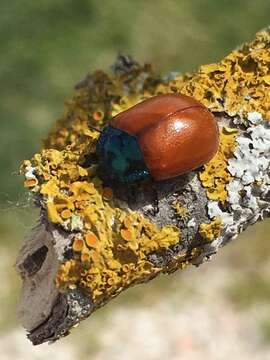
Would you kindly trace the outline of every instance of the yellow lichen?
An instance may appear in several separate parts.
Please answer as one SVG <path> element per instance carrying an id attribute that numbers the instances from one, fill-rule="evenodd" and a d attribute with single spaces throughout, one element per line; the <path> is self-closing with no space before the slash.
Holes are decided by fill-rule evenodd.
<path id="1" fill-rule="evenodd" d="M 51 222 L 56 223 L 62 223 L 63 221 L 61 217 L 57 211 L 56 207 L 54 206 L 53 202 L 48 199 L 47 202 L 47 212 L 48 218 Z"/>
<path id="2" fill-rule="evenodd" d="M 222 227 L 222 222 L 220 218 L 215 218 L 209 223 L 204 223 L 200 224 L 199 228 L 199 232 L 203 239 L 210 242 L 219 237 L 221 233 Z"/>
<path id="3" fill-rule="evenodd" d="M 184 220 L 185 219 L 188 217 L 188 209 L 179 202 L 174 202 L 172 205 L 172 206 L 176 213 L 180 218 Z"/>
<path id="4" fill-rule="evenodd" d="M 32 163 L 39 175 L 41 186 L 41 192 L 47 206 L 48 217 L 51 222 L 62 224 L 65 220 L 65 227 L 76 227 L 75 219 L 80 219 L 80 237 L 76 236 L 72 246 L 74 253 L 73 259 L 67 261 L 60 266 L 56 283 L 63 292 L 68 286 L 79 285 L 91 293 L 94 301 L 101 302 L 115 293 L 119 287 L 124 288 L 132 283 L 141 281 L 161 271 L 147 261 L 147 256 L 150 252 L 171 246 L 180 241 L 180 230 L 173 226 L 167 226 L 160 229 L 141 215 L 134 212 L 127 212 L 115 206 L 112 191 L 109 187 L 103 188 L 101 180 L 97 178 L 95 172 L 88 173 L 85 169 L 77 165 L 77 157 L 68 154 L 67 150 L 63 153 L 56 150 L 43 150 L 41 156 L 35 156 Z M 130 266 L 130 272 L 126 272 L 121 268 L 126 265 Z"/>
<path id="5" fill-rule="evenodd" d="M 238 131 L 237 129 L 224 127 L 220 133 L 220 143 L 219 148 L 217 153 L 208 163 L 204 165 L 203 170 L 198 174 L 203 186 L 206 188 L 208 198 L 211 200 L 221 201 L 223 203 L 227 200 L 227 193 L 226 186 L 232 178 L 230 174 L 227 169 L 228 161 L 233 155 L 233 153 L 237 145 L 236 139 L 237 137 Z"/>
<path id="6" fill-rule="evenodd" d="M 81 252 L 81 257 L 75 262 L 72 260 L 69 267 L 65 262 L 61 267 L 57 280 L 58 285 L 62 290 L 71 284 L 67 274 L 67 268 L 73 275 L 76 270 L 80 272 L 77 276 L 78 282 L 84 289 L 90 291 L 94 300 L 98 302 L 111 295 L 117 290 L 117 286 L 124 288 L 129 284 L 142 281 L 142 278 L 151 276 L 161 271 L 147 261 L 147 254 L 155 250 L 166 248 L 179 242 L 179 231 L 176 227 L 170 226 L 164 227 L 160 230 L 148 220 L 136 213 L 130 213 L 124 216 L 124 213 L 118 209 L 118 214 L 113 214 L 119 222 L 118 230 L 113 232 L 111 228 L 106 225 L 106 221 L 110 222 L 110 216 L 106 217 L 106 209 L 100 214 L 105 215 L 105 223 L 97 220 L 94 226 L 98 236 L 91 232 L 86 233 L 83 240 L 76 238 L 73 244 L 74 251 Z M 77 266 L 80 261 L 84 263 L 88 262 L 88 268 Z M 95 252 L 86 252 L 84 244 L 90 249 L 95 248 Z M 127 275 L 122 277 L 123 272 Z"/>
<path id="7" fill-rule="evenodd" d="M 265 116 L 270 107 L 269 74 L 270 51 L 269 53 L 270 31 L 261 31 L 256 36 L 255 40 L 232 52 L 219 63 L 201 66 L 199 70 L 196 74 L 185 77 L 180 77 L 174 81 L 176 85 L 177 90 L 187 95 L 192 95 L 213 111 L 224 111 L 232 116 L 237 115 L 243 116 L 250 112 L 257 111 L 261 113 Z"/>

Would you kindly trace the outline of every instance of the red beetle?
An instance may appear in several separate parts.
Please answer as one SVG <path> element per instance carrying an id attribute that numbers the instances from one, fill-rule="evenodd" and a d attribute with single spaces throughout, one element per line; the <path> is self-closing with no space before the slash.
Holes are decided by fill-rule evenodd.
<path id="1" fill-rule="evenodd" d="M 97 151 L 100 157 L 103 170 L 113 180 L 129 183 L 137 181 L 150 176 L 155 180 L 163 180 L 175 177 L 195 169 L 209 161 L 217 151 L 219 143 L 219 133 L 216 120 L 206 107 L 191 97 L 179 94 L 168 94 L 152 97 L 115 116 L 103 130 L 97 145 Z"/>

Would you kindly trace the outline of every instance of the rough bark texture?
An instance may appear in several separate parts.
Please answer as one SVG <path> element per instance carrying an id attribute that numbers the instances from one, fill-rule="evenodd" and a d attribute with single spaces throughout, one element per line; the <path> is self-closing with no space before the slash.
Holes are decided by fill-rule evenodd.
<path id="1" fill-rule="evenodd" d="M 170 74 L 166 79 L 154 74 L 149 66 L 141 66 L 128 57 L 119 57 L 114 65 L 111 77 L 101 72 L 89 75 L 76 86 L 76 94 L 68 105 L 68 110 L 58 122 L 45 144 L 45 149 L 31 160 L 24 163 L 22 169 L 26 179 L 25 184 L 34 194 L 35 200 L 41 209 L 40 223 L 25 241 L 17 260 L 17 269 L 23 280 L 22 297 L 19 306 L 19 316 L 33 344 L 54 341 L 68 333 L 71 328 L 125 289 L 135 284 L 148 281 L 161 273 L 169 273 L 191 264 L 198 265 L 207 260 L 229 241 L 250 225 L 270 215 L 270 74 L 270 33 L 267 29 L 257 34 L 254 41 L 231 53 L 219 63 L 202 66 L 197 73 L 189 75 Z M 214 113 L 220 129 L 220 148 L 218 154 L 207 164 L 201 168 L 177 178 L 161 182 L 152 181 L 126 187 L 119 187 L 100 179 L 94 145 L 99 134 L 89 128 L 89 124 L 102 128 L 106 121 L 120 111 L 147 97 L 166 92 L 179 92 L 194 96 Z"/>

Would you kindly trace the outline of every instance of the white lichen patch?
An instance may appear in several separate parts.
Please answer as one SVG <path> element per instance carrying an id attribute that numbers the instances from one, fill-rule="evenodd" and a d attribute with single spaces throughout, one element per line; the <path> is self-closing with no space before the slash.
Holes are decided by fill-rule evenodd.
<path id="1" fill-rule="evenodd" d="M 262 115 L 258 112 L 252 112 L 248 113 L 248 121 L 253 124 L 257 124 L 262 121 Z"/>
<path id="2" fill-rule="evenodd" d="M 193 228 L 197 227 L 197 224 L 195 219 L 193 218 L 189 220 L 187 224 L 187 225 L 189 228 Z"/>
<path id="3" fill-rule="evenodd" d="M 28 166 L 26 166 L 25 170 L 25 174 L 24 174 L 26 179 L 29 179 L 36 178 L 35 171 L 35 167 L 33 167 L 30 165 Z"/>
<path id="4" fill-rule="evenodd" d="M 83 228 L 83 221 L 81 217 L 76 215 L 72 215 L 71 220 L 71 230 L 74 231 L 81 231 Z"/>
<path id="5" fill-rule="evenodd" d="M 263 218 L 270 210 L 269 202 L 270 190 L 270 124 L 262 118 L 261 114 L 257 112 L 252 112 L 247 115 L 248 128 L 239 135 L 237 139 L 237 147 L 234 153 L 234 157 L 228 160 L 228 165 L 227 169 L 234 178 L 226 187 L 228 193 L 227 202 L 227 211 L 222 210 L 218 201 L 210 201 L 208 205 L 208 214 L 211 218 L 220 217 L 224 227 L 223 235 L 213 242 L 211 246 L 216 249 L 230 239 L 237 236 L 239 232 L 248 226 Z"/>

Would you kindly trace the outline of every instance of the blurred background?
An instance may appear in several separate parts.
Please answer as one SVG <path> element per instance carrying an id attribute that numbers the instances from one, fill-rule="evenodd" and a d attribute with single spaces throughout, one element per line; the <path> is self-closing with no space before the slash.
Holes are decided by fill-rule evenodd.
<path id="1" fill-rule="evenodd" d="M 23 188 L 18 169 L 22 160 L 30 157 L 39 150 L 41 138 L 45 137 L 55 119 L 62 113 L 64 100 L 71 96 L 74 85 L 88 73 L 96 69 L 108 70 L 119 51 L 130 54 L 139 61 L 153 63 L 158 71 L 165 74 L 173 70 L 185 71 L 194 70 L 201 64 L 218 61 L 234 48 L 253 37 L 255 32 L 269 25 L 270 0 L 191 0 L 127 1 L 71 0 L 0 0 L 0 118 L 0 184 L 0 250 L 1 256 L 0 269 L 2 276 L 0 287 L 0 360 L 46 359 L 53 354 L 59 359 L 103 360 L 134 359 L 148 360 L 175 359 L 195 360 L 200 359 L 270 359 L 270 244 L 269 240 L 270 222 L 266 221 L 249 229 L 236 240 L 221 251 L 215 259 L 197 269 L 191 268 L 168 277 L 163 276 L 149 284 L 130 289 L 82 324 L 67 338 L 51 346 L 32 347 L 16 318 L 16 307 L 20 286 L 20 282 L 12 266 L 23 238 L 31 228 L 38 216 Z"/>

